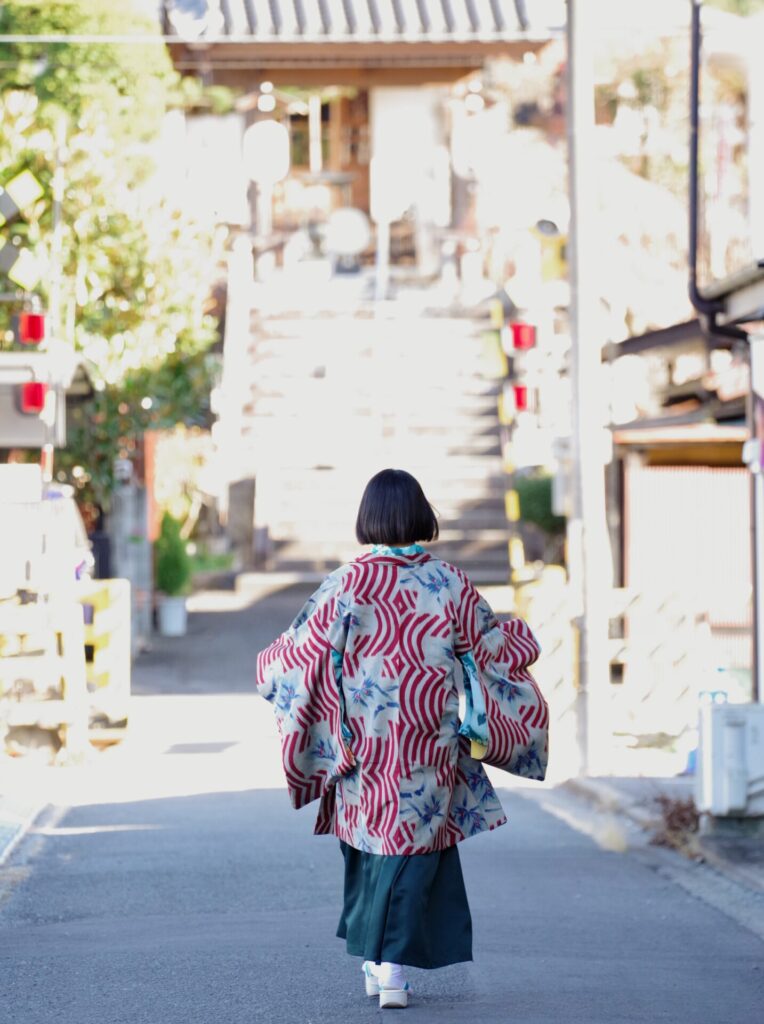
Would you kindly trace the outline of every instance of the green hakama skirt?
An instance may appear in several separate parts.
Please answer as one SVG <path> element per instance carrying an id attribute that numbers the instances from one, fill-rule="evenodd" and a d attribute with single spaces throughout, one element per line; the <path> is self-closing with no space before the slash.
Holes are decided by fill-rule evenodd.
<path id="1" fill-rule="evenodd" d="M 340 846 L 345 860 L 344 905 L 336 935 L 346 941 L 348 954 L 379 963 L 385 961 L 426 969 L 431 969 L 472 960 L 472 922 L 457 847 L 419 855 L 379 855 L 360 851 L 341 841 Z"/>

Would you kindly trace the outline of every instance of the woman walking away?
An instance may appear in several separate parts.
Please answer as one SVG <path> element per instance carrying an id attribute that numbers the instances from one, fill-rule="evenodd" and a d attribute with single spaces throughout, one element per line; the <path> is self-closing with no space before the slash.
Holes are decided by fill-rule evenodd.
<path id="1" fill-rule="evenodd" d="M 437 539 L 437 519 L 418 482 L 405 471 L 389 469 L 377 474 L 365 488 L 356 523 L 357 540 L 373 549 L 330 574 L 285 633 L 257 657 L 257 690 L 274 705 L 281 737 L 283 764 L 292 803 L 297 808 L 320 799 L 315 833 L 338 836 L 345 866 L 344 903 L 338 930 L 350 955 L 362 957 L 367 995 L 379 997 L 380 1008 L 405 1008 L 409 994 L 403 966 L 431 969 L 473 959 L 471 920 L 456 843 L 505 823 L 506 818 L 481 761 L 528 778 L 544 779 L 547 760 L 548 707 L 528 671 L 540 651 L 528 626 L 517 617 L 501 624 L 462 571 L 428 553 L 419 542 Z M 464 720 L 459 717 L 460 691 L 464 698 Z"/>

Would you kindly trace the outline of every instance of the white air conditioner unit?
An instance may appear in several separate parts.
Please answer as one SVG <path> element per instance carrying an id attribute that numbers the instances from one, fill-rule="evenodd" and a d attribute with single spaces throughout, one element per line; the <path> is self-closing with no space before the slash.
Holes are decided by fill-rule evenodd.
<path id="1" fill-rule="evenodd" d="M 696 803 L 699 811 L 722 817 L 747 817 L 764 816 L 764 704 L 710 704 L 701 708 L 700 716 L 698 769 L 696 779 Z"/>

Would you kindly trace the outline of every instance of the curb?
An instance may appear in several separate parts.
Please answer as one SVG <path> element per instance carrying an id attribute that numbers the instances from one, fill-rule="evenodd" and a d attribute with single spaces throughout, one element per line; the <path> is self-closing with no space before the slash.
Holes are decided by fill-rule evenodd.
<path id="1" fill-rule="evenodd" d="M 45 805 L 36 805 L 32 808 L 16 805 L 8 798 L 0 795 L 0 866 L 4 865 L 44 809 Z"/>
<path id="2" fill-rule="evenodd" d="M 645 807 L 643 803 L 629 798 L 622 790 L 602 779 L 575 777 L 564 782 L 560 787 L 594 805 L 601 810 L 624 816 L 642 829 L 649 830 L 658 823 L 659 818 Z"/>
<path id="3" fill-rule="evenodd" d="M 700 851 L 704 861 L 707 865 L 741 886 L 755 891 L 759 893 L 764 893 L 764 871 L 728 860 L 709 847 L 701 835 L 699 845 Z"/>
<path id="4" fill-rule="evenodd" d="M 645 803 L 645 794 L 636 798 L 604 779 L 596 778 L 577 777 L 564 781 L 559 788 L 588 803 L 600 811 L 622 816 L 646 832 L 652 832 L 660 823 L 660 814 L 652 813 Z M 699 833 L 697 848 L 703 863 L 739 886 L 758 893 L 764 892 L 764 869 L 733 861 L 718 852 Z M 655 794 L 661 792 L 660 784 L 655 784 Z"/>

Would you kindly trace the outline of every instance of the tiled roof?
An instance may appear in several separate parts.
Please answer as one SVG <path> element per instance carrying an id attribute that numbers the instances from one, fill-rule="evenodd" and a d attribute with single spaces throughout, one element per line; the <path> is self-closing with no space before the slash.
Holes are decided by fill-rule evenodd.
<path id="1" fill-rule="evenodd" d="M 340 43 L 501 41 L 543 35 L 564 25 L 565 0 L 165 0 L 162 5 L 166 32 L 186 41 L 203 40 L 269 42 Z"/>

